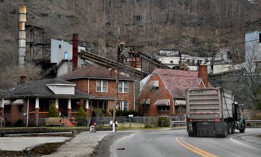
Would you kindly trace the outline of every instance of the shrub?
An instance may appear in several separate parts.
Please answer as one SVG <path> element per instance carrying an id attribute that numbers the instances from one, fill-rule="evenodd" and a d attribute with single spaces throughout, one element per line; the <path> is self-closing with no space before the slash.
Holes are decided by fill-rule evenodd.
<path id="1" fill-rule="evenodd" d="M 58 113 L 58 109 L 56 108 L 54 103 L 53 102 L 50 106 L 49 111 L 49 117 L 59 117 Z"/>
<path id="2" fill-rule="evenodd" d="M 24 126 L 23 120 L 21 119 L 18 120 L 12 125 L 16 127 L 20 127 Z"/>
<path id="3" fill-rule="evenodd" d="M 8 120 L 5 121 L 5 126 L 7 127 L 11 126 L 11 122 Z"/>
<path id="4" fill-rule="evenodd" d="M 87 116 L 85 111 L 82 105 L 77 112 L 76 115 L 76 121 L 79 123 L 76 125 L 81 126 L 85 126 L 86 124 L 86 118 Z"/>
<path id="5" fill-rule="evenodd" d="M 168 127 L 169 125 L 169 118 L 164 116 L 160 117 L 159 116 L 158 125 L 160 127 Z"/>
<path id="6" fill-rule="evenodd" d="M 86 118 L 86 113 L 82 105 L 77 112 L 76 115 L 77 118 Z"/>

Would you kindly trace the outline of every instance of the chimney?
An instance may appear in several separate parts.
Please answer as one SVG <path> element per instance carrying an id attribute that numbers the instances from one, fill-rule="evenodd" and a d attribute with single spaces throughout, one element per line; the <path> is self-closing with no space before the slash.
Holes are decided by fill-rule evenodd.
<path id="1" fill-rule="evenodd" d="M 108 73 L 110 73 L 110 77 L 114 78 L 115 76 L 116 78 L 117 72 L 115 69 L 111 68 L 107 69 L 111 72 Z"/>
<path id="2" fill-rule="evenodd" d="M 25 75 L 21 75 L 20 78 L 20 84 L 22 84 L 26 83 L 27 79 L 27 76 Z"/>
<path id="3" fill-rule="evenodd" d="M 73 71 L 77 69 L 78 63 L 78 34 L 73 34 Z"/>
<path id="4" fill-rule="evenodd" d="M 198 77 L 203 79 L 203 80 L 205 84 L 207 88 L 208 86 L 208 77 L 207 66 L 205 65 L 199 65 L 198 70 Z"/>
<path id="5" fill-rule="evenodd" d="M 18 28 L 19 34 L 18 39 L 19 37 L 18 48 L 18 65 L 23 67 L 24 65 L 26 49 L 26 30 L 25 26 L 26 20 L 26 14 L 27 10 L 25 5 L 19 5 L 19 21 Z"/>

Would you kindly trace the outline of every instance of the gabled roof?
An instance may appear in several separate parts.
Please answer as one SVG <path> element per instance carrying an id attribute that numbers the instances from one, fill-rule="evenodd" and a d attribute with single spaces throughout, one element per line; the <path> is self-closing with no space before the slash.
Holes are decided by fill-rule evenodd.
<path id="1" fill-rule="evenodd" d="M 9 93 L 7 97 L 8 98 L 10 99 L 15 98 L 28 98 L 32 97 L 47 98 L 88 98 L 91 96 L 76 89 L 75 90 L 75 94 L 56 94 L 48 88 L 47 84 L 56 84 L 68 86 L 69 85 L 74 85 L 73 83 L 63 80 L 55 78 L 56 79 L 51 79 L 37 80 L 31 81 L 27 83 L 21 84 L 8 89 L 7 92 Z"/>
<path id="2" fill-rule="evenodd" d="M 115 80 L 115 76 L 113 76 L 111 70 L 108 69 L 104 67 L 96 65 L 88 65 L 88 66 L 81 68 L 64 75 L 60 76 L 59 78 L 66 80 L 84 79 L 102 79 L 111 80 Z M 124 80 L 133 81 L 135 80 L 130 77 L 122 74 L 119 75 L 119 80 Z"/>
<path id="3" fill-rule="evenodd" d="M 153 72 L 153 74 L 157 74 L 163 83 L 164 83 L 165 87 L 169 92 L 172 96 L 174 98 L 185 98 L 185 91 L 187 88 L 198 87 L 201 81 L 204 85 L 202 78 L 198 78 L 198 72 L 196 71 L 186 71 L 182 70 L 166 69 L 155 69 Z"/>

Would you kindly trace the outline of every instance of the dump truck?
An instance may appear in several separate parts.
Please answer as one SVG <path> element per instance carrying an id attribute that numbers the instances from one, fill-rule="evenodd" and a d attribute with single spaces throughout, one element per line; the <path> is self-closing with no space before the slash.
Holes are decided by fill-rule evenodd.
<path id="1" fill-rule="evenodd" d="M 235 101 L 231 91 L 225 89 L 220 87 L 216 88 L 196 88 L 186 89 L 186 109 L 187 131 L 189 136 L 218 136 L 225 137 L 229 134 L 235 133 L 235 129 L 237 129 L 244 134 L 246 125 L 244 118 L 241 116 L 240 111 L 239 104 Z"/>

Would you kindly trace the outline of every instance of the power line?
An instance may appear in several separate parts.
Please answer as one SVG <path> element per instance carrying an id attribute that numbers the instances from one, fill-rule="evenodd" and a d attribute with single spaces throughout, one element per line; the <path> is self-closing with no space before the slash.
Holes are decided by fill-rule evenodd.
<path id="1" fill-rule="evenodd" d="M 215 39 L 228 34 L 233 33 L 236 31 L 240 30 L 241 29 L 249 26 L 253 24 L 257 23 L 261 21 L 261 18 L 257 20 L 249 23 L 243 26 L 241 26 L 237 28 L 230 31 L 224 33 L 217 36 L 212 37 L 207 39 L 204 41 L 203 41 L 196 46 L 201 45 L 204 44 L 202 43 L 209 42 L 211 40 Z M 193 44 L 186 47 L 183 47 L 182 50 L 183 51 L 188 48 L 195 46 L 197 45 Z"/>

